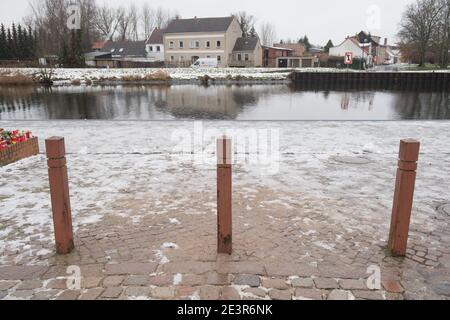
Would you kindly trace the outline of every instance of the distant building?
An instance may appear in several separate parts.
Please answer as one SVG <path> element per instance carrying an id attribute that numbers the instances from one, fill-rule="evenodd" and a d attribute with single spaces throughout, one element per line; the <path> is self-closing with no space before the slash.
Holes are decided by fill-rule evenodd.
<path id="1" fill-rule="evenodd" d="M 287 49 L 292 49 L 290 56 L 280 57 L 277 58 L 276 66 L 280 68 L 302 68 L 319 67 L 319 60 L 316 56 L 311 53 L 307 52 L 305 45 L 301 43 L 281 43 L 279 44 L 275 44 L 274 47 L 281 47 Z"/>
<path id="2" fill-rule="evenodd" d="M 207 18 L 177 19 L 173 20 L 168 26 L 164 32 L 163 38 L 165 61 L 170 66 L 188 66 L 200 58 L 217 58 L 219 67 L 228 67 L 237 39 L 242 36 L 242 30 L 236 18 L 234 17 L 220 17 L 218 18 Z"/>
<path id="3" fill-rule="evenodd" d="M 164 44 L 163 35 L 165 30 L 163 29 L 155 28 L 152 33 L 149 39 L 147 40 L 146 45 L 147 56 L 151 62 L 164 62 L 165 57 L 164 52 Z"/>
<path id="4" fill-rule="evenodd" d="M 86 63 L 90 66 L 104 68 L 117 68 L 150 67 L 158 66 L 148 57 L 146 47 L 147 41 L 108 41 L 100 50 L 85 54 Z"/>
<path id="5" fill-rule="evenodd" d="M 378 36 L 370 35 L 372 34 L 362 31 L 355 36 L 351 38 L 357 41 L 360 45 L 360 46 L 365 48 L 365 52 L 369 54 L 371 60 L 369 65 L 380 65 L 384 64 L 386 56 L 386 51 L 387 43 L 383 46 L 381 42 L 382 38 Z"/>
<path id="6" fill-rule="evenodd" d="M 278 63 L 277 59 L 280 57 L 285 57 L 292 56 L 293 49 L 286 48 L 280 47 L 274 47 L 264 46 L 263 49 L 263 67 L 271 68 L 275 68 L 278 67 Z"/>
<path id="7" fill-rule="evenodd" d="M 261 45 L 259 37 L 252 37 L 250 38 L 238 38 L 233 49 L 231 57 L 229 60 L 229 67 L 263 67 L 263 49 Z"/>
<path id="8" fill-rule="evenodd" d="M 353 58 L 356 59 L 365 60 L 367 65 L 372 65 L 371 44 L 363 45 L 358 42 L 358 40 L 352 37 L 348 37 L 350 38 L 345 39 L 342 43 L 336 46 L 329 49 L 329 56 L 331 61 L 334 58 L 341 58 L 343 64 L 344 58 L 346 53 L 350 52 L 353 54 Z"/>
<path id="9" fill-rule="evenodd" d="M 304 56 L 307 50 L 306 49 L 305 45 L 301 43 L 281 43 L 279 44 L 275 44 L 272 46 L 276 47 L 280 47 L 290 49 L 292 50 L 292 56 L 299 57 L 300 57 Z"/>
<path id="10" fill-rule="evenodd" d="M 101 51 L 103 48 L 108 42 L 108 40 L 104 40 L 106 41 L 97 41 L 92 44 L 91 50 L 95 52 L 97 51 Z"/>

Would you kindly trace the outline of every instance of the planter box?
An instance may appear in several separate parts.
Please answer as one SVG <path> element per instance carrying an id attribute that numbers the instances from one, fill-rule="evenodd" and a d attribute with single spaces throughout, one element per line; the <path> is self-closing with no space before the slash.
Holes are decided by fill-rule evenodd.
<path id="1" fill-rule="evenodd" d="M 23 159 L 29 157 L 39 154 L 39 146 L 37 137 L 33 137 L 25 141 L 9 147 L 0 151 L 0 166 L 4 166 L 18 161 Z"/>

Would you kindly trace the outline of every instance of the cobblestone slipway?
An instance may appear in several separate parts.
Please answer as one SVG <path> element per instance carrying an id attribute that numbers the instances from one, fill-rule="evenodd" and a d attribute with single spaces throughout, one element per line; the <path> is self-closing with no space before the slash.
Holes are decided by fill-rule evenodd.
<path id="1" fill-rule="evenodd" d="M 263 165 L 238 160 L 233 169 L 233 237 L 234 253 L 230 256 L 216 255 L 216 175 L 214 162 L 197 162 L 179 154 L 177 133 L 194 133 L 194 122 L 17 122 L 0 122 L 0 127 L 29 129 L 39 136 L 42 150 L 44 137 L 59 135 L 66 139 L 76 250 L 67 256 L 55 256 L 45 154 L 0 168 L 0 299 L 448 299 L 450 295 L 450 193 L 450 122 L 203 122 L 203 129 L 278 129 L 280 157 L 272 163 L 277 170 L 270 172 Z M 408 253 L 406 258 L 391 257 L 386 250 L 392 203 L 398 146 L 401 138 L 418 138 L 422 143 Z M 68 266 L 80 266 L 82 280 L 80 289 L 69 290 L 66 281 Z M 381 267 L 381 290 L 370 290 L 367 286 L 368 266 Z M 206 159 L 214 159 L 214 155 L 205 148 Z"/>

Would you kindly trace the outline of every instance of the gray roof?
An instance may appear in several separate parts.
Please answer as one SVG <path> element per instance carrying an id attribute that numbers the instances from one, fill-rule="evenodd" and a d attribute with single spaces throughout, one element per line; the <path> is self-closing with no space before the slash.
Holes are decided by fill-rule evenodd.
<path id="1" fill-rule="evenodd" d="M 163 29 L 155 28 L 152 33 L 150 37 L 147 42 L 149 44 L 163 44 L 163 33 L 166 31 Z"/>
<path id="2" fill-rule="evenodd" d="M 118 41 L 114 42 L 109 42 L 103 47 L 102 52 L 110 52 L 113 56 L 118 57 L 124 57 L 128 56 L 135 57 L 146 57 L 147 53 L 146 52 L 146 41 Z"/>
<path id="3" fill-rule="evenodd" d="M 84 54 L 84 57 L 87 59 L 91 59 L 99 57 L 108 56 L 112 55 L 111 54 L 110 52 L 105 52 L 96 51 L 92 52 L 89 52 Z"/>
<path id="4" fill-rule="evenodd" d="M 251 37 L 249 38 L 238 38 L 235 44 L 233 51 L 254 51 L 258 43 L 259 39 L 260 38 L 255 37 Z"/>
<path id="5" fill-rule="evenodd" d="M 222 32 L 227 31 L 234 18 L 235 17 L 220 17 L 218 18 L 205 18 L 183 19 L 177 19 L 172 21 L 166 29 L 164 33 L 180 33 L 203 32 Z"/>

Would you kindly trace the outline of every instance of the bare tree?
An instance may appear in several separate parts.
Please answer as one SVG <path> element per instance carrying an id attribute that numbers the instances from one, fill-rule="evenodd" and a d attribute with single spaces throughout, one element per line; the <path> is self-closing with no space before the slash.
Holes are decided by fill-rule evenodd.
<path id="1" fill-rule="evenodd" d="M 256 18 L 252 15 L 244 11 L 239 12 L 231 15 L 233 16 L 237 19 L 241 27 L 242 31 L 242 37 L 249 37 L 255 29 Z"/>
<path id="2" fill-rule="evenodd" d="M 159 6 L 155 12 L 155 26 L 160 29 L 166 27 L 167 22 L 168 18 L 168 14 L 166 10 Z"/>
<path id="3" fill-rule="evenodd" d="M 439 0 L 438 3 L 440 9 L 440 13 L 438 17 L 438 21 L 439 21 L 431 40 L 432 44 L 433 50 L 441 68 L 446 69 L 449 64 L 450 36 L 450 0 Z"/>
<path id="4" fill-rule="evenodd" d="M 114 35 L 116 32 L 118 26 L 118 22 L 115 10 L 107 5 L 103 5 L 103 6 L 97 9 L 96 19 L 95 24 L 97 28 L 103 38 L 109 40 L 113 40 Z"/>
<path id="5" fill-rule="evenodd" d="M 131 4 L 128 12 L 130 24 L 130 29 L 129 34 L 132 39 L 132 40 L 137 41 L 139 37 L 139 15 L 138 15 L 136 6 L 133 4 Z"/>
<path id="6" fill-rule="evenodd" d="M 116 17 L 118 24 L 117 32 L 120 40 L 123 41 L 127 40 L 128 37 L 130 32 L 130 16 L 126 8 L 122 7 L 117 8 L 116 13 Z"/>
<path id="7" fill-rule="evenodd" d="M 400 38 L 402 46 L 414 47 L 417 51 L 419 55 L 420 66 L 424 66 L 426 59 L 426 55 L 430 48 L 433 35 L 439 24 L 439 18 L 441 7 L 440 0 L 417 0 L 416 3 L 408 5 L 401 22 L 400 30 L 397 36 Z"/>
<path id="8" fill-rule="evenodd" d="M 155 25 L 154 13 L 150 6 L 146 3 L 144 3 L 142 7 L 142 20 L 145 38 L 147 39 L 150 37 Z"/>
<path id="9" fill-rule="evenodd" d="M 276 40 L 276 32 L 275 27 L 272 23 L 268 22 L 263 22 L 261 25 L 259 34 L 261 41 L 262 44 L 266 46 L 272 46 Z"/>
<path id="10" fill-rule="evenodd" d="M 177 12 L 173 12 L 169 10 L 165 9 L 161 7 L 158 7 L 155 12 L 154 17 L 155 28 L 163 29 L 167 27 L 172 20 L 181 18 L 180 17 L 180 16 Z"/>
<path id="11" fill-rule="evenodd" d="M 80 6 L 81 12 L 81 19 L 82 41 L 81 43 L 84 50 L 90 50 L 93 42 L 99 39 L 100 35 L 95 25 L 97 17 L 96 16 L 97 10 L 97 6 L 95 1 L 89 0 L 76 0 Z"/>

